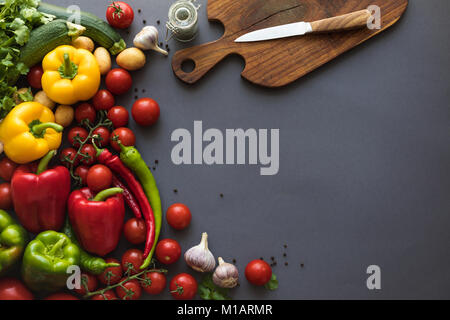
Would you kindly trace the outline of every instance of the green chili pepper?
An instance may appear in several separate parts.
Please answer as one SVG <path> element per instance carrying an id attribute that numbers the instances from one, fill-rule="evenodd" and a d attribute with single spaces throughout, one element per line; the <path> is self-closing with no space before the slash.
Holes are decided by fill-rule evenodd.
<path id="1" fill-rule="evenodd" d="M 68 216 L 67 215 L 65 222 L 62 232 L 75 244 L 79 247 L 80 251 L 80 266 L 83 270 L 92 274 L 97 275 L 101 274 L 106 268 L 111 267 L 120 266 L 116 263 L 106 263 L 104 259 L 99 257 L 93 256 L 88 253 L 84 250 L 82 248 L 79 244 L 77 239 L 70 224 Z"/>
<path id="2" fill-rule="evenodd" d="M 151 261 L 160 233 L 162 221 L 162 206 L 159 191 L 154 177 L 141 155 L 135 147 L 128 147 L 121 144 L 119 140 L 117 142 L 121 149 L 120 159 L 128 168 L 134 172 L 141 184 L 153 210 L 155 221 L 155 238 L 153 246 L 149 254 L 140 268 L 140 269 L 144 269 L 148 267 Z"/>

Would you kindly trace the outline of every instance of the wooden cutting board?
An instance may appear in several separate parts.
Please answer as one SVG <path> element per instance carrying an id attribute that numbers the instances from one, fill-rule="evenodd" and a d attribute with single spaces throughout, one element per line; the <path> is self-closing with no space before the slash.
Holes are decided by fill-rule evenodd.
<path id="1" fill-rule="evenodd" d="M 289 84 L 348 50 L 358 45 L 393 25 L 403 15 L 409 0 L 231 0 L 209 0 L 207 8 L 208 17 L 209 21 L 220 21 L 224 26 L 224 34 L 219 40 L 179 51 L 175 53 L 172 62 L 173 72 L 183 81 L 191 84 L 196 82 L 224 58 L 231 54 L 237 54 L 243 57 L 245 61 L 245 67 L 241 75 L 252 83 L 268 87 L 279 87 Z M 377 30 L 364 29 L 324 34 L 312 34 L 296 37 L 253 43 L 235 43 L 234 40 L 243 34 L 263 28 L 301 21 L 313 21 L 340 15 L 364 9 L 371 5 L 378 5 L 381 9 L 381 29 Z M 183 63 L 190 60 L 194 62 L 196 68 L 191 72 L 187 73 L 182 70 Z"/>

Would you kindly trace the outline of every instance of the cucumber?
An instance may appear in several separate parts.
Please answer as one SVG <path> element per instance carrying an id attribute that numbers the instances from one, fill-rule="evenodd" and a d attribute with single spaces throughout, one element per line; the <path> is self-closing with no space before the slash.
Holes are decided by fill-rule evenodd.
<path id="1" fill-rule="evenodd" d="M 80 14 L 80 24 L 86 28 L 86 30 L 83 35 L 90 38 L 99 45 L 109 50 L 112 55 L 116 55 L 125 49 L 126 49 L 126 43 L 118 33 L 107 23 L 93 14 L 81 11 Z M 41 12 L 56 16 L 59 19 L 70 19 L 74 13 L 69 11 L 65 8 L 45 3 L 41 3 L 38 9 Z"/>
<path id="2" fill-rule="evenodd" d="M 73 39 L 81 35 L 85 31 L 84 27 L 59 19 L 57 19 L 39 27 L 31 31 L 29 40 L 25 46 L 21 48 L 20 62 L 22 62 L 29 68 L 41 62 L 47 53 L 53 50 L 60 45 L 70 45 Z"/>

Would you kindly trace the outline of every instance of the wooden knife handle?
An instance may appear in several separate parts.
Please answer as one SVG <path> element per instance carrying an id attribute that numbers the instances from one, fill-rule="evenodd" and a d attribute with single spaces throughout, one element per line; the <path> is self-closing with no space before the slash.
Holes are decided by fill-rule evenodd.
<path id="1" fill-rule="evenodd" d="M 372 14 L 369 10 L 362 10 L 343 15 L 325 19 L 316 21 L 310 23 L 312 28 L 312 32 L 328 32 L 354 29 L 363 27 L 367 25 L 368 21 Z"/>

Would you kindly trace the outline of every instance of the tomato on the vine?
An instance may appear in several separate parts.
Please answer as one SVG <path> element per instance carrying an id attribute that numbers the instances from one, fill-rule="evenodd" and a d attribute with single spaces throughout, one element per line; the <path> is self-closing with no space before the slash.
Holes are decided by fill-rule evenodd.
<path id="1" fill-rule="evenodd" d="M 112 122 L 114 127 L 117 128 L 123 127 L 127 125 L 128 124 L 129 114 L 128 110 L 122 106 L 115 106 L 109 110 L 107 115 L 108 119 Z"/>
<path id="2" fill-rule="evenodd" d="M 114 141 L 114 137 L 118 136 L 119 139 L 124 146 L 134 146 L 136 141 L 136 139 L 134 133 L 128 128 L 123 127 L 117 129 L 112 132 L 110 139 L 110 144 L 116 151 L 120 152 L 121 149 L 116 141 Z"/>
<path id="3" fill-rule="evenodd" d="M 87 292 L 93 292 L 97 289 L 98 285 L 98 281 L 96 277 L 92 274 L 86 273 L 82 272 L 84 273 L 81 273 L 81 285 L 79 289 L 74 289 L 75 292 L 82 296 L 86 295 Z M 87 287 L 88 291 L 86 289 Z"/>
<path id="4" fill-rule="evenodd" d="M 0 161 L 0 178 L 7 182 L 11 181 L 14 172 L 18 166 L 18 164 L 12 161 L 8 158 L 5 155 Z"/>
<path id="5" fill-rule="evenodd" d="M 179 244 L 176 240 L 170 239 L 166 239 L 159 241 L 156 247 L 155 254 L 156 258 L 162 263 L 167 265 L 175 263 L 180 257 L 181 255 L 181 248 Z"/>
<path id="6" fill-rule="evenodd" d="M 109 258 L 105 259 L 106 264 L 107 263 L 115 263 L 119 265 L 114 267 L 109 267 L 104 270 L 103 273 L 98 276 L 98 280 L 103 284 L 108 286 L 111 285 L 117 284 L 120 280 L 122 278 L 123 272 L 121 265 L 119 260 L 112 258 Z"/>
<path id="7" fill-rule="evenodd" d="M 91 165 L 96 162 L 96 154 L 97 154 L 96 150 L 92 144 L 85 144 L 81 149 L 80 151 L 82 155 L 86 155 L 84 156 L 80 156 L 80 163 L 84 164 L 88 166 Z"/>
<path id="8" fill-rule="evenodd" d="M 167 280 L 166 281 L 166 277 L 163 273 L 157 272 L 149 272 L 144 275 L 144 280 L 141 281 L 141 285 L 144 291 L 148 293 L 148 294 L 155 295 L 159 294 L 165 289 Z"/>
<path id="9" fill-rule="evenodd" d="M 141 297 L 142 291 L 142 289 L 140 285 L 138 280 L 134 279 L 133 279 L 126 282 L 121 286 L 116 287 L 116 293 L 119 298 L 119 299 L 126 300 L 137 300 Z M 121 281 L 125 280 L 126 279 L 121 279 Z"/>
<path id="10" fill-rule="evenodd" d="M 128 242 L 132 244 L 137 245 L 144 243 L 146 239 L 146 228 L 144 220 L 135 218 L 131 218 L 125 223 L 124 228 L 124 235 Z"/>
<path id="11" fill-rule="evenodd" d="M 92 101 L 94 107 L 96 111 L 104 110 L 108 110 L 112 108 L 115 104 L 115 99 L 113 95 L 107 90 L 99 90 L 93 98 Z"/>
<path id="12" fill-rule="evenodd" d="M 125 93 L 129 91 L 132 86 L 132 78 L 129 72 L 124 69 L 120 68 L 116 68 L 109 71 L 106 77 L 105 81 L 107 89 L 112 93 L 116 95 L 120 95 Z"/>
<path id="13" fill-rule="evenodd" d="M 74 174 L 77 176 L 81 179 L 81 184 L 82 186 L 86 186 L 87 184 L 87 175 L 90 168 L 87 166 L 83 165 L 76 167 Z"/>
<path id="14" fill-rule="evenodd" d="M 108 290 L 103 293 L 103 295 L 101 294 L 96 295 L 92 296 L 91 300 L 117 300 L 117 297 L 114 291 L 112 290 Z"/>
<path id="15" fill-rule="evenodd" d="M 68 135 L 68 139 L 70 143 L 73 147 L 78 148 L 80 145 L 80 141 L 82 142 L 86 140 L 88 138 L 89 134 L 87 130 L 82 127 L 74 127 L 69 131 Z"/>
<path id="16" fill-rule="evenodd" d="M 102 126 L 97 128 L 93 131 L 93 136 L 99 136 L 100 139 L 96 139 L 96 142 L 97 146 L 102 147 L 102 148 L 107 146 L 109 144 L 110 136 L 110 132 L 108 129 L 108 128 Z"/>
<path id="17" fill-rule="evenodd" d="M 124 2 L 120 1 L 113 1 L 108 7 L 106 13 L 106 17 L 108 22 L 112 27 L 120 29 L 124 29 L 128 28 L 132 24 L 134 17 L 134 12 L 130 5 Z"/>
<path id="18" fill-rule="evenodd" d="M 122 269 L 123 269 L 126 274 L 128 271 L 128 275 L 133 275 L 138 273 L 140 267 L 143 263 L 144 259 L 143 258 L 143 253 L 141 250 L 135 249 L 129 249 L 123 254 L 121 262 Z"/>
<path id="19" fill-rule="evenodd" d="M 2 278 L 0 281 L 0 300 L 32 300 L 34 299 L 33 295 L 20 280 L 13 278 Z"/>
<path id="20" fill-rule="evenodd" d="M 78 105 L 75 110 L 75 118 L 77 122 L 77 123 L 81 124 L 84 120 L 89 120 L 90 124 L 94 124 L 96 119 L 96 111 L 94 107 L 91 104 L 87 103 L 83 103 L 79 105 Z"/>
<path id="21" fill-rule="evenodd" d="M 43 69 L 41 65 L 36 65 L 30 69 L 27 75 L 27 80 L 31 87 L 35 89 L 42 89 L 42 87 L 41 80 L 44 73 Z"/>
<path id="22" fill-rule="evenodd" d="M 178 300 L 190 300 L 194 298 L 197 292 L 198 286 L 197 282 L 194 277 L 186 273 L 182 273 L 177 275 L 171 280 L 170 285 L 170 292 L 173 297 Z"/>
<path id="23" fill-rule="evenodd" d="M 245 275 L 248 281 L 253 284 L 257 286 L 262 286 L 269 282 L 272 276 L 272 270 L 269 264 L 262 260 L 252 260 L 246 267 L 245 271 Z"/>
<path id="24" fill-rule="evenodd" d="M 89 170 L 87 174 L 87 179 L 86 179 L 88 187 L 95 193 L 108 189 L 111 185 L 113 176 L 111 170 L 107 167 L 101 164 L 93 165 Z"/>
<path id="25" fill-rule="evenodd" d="M 191 213 L 189 209 L 186 205 L 180 203 L 176 203 L 176 204 L 171 205 L 168 209 L 166 213 L 166 218 L 169 225 L 173 228 L 177 230 L 182 230 L 189 226 L 192 217 Z"/>
<path id="26" fill-rule="evenodd" d="M 141 98 L 134 103 L 132 107 L 132 115 L 135 122 L 142 126 L 150 126 L 154 124 L 158 121 L 160 114 L 160 109 L 158 103 L 154 100 L 150 98 Z"/>
<path id="27" fill-rule="evenodd" d="M 0 184 L 0 209 L 7 210 L 12 209 L 13 205 L 12 198 L 11 190 L 11 186 L 9 182 L 4 183 Z"/>
<path id="28" fill-rule="evenodd" d="M 70 167 L 70 163 L 66 160 L 68 159 L 71 161 L 73 161 L 78 151 L 73 148 L 65 148 L 60 154 L 60 159 L 61 163 L 67 167 Z M 79 157 L 80 159 L 79 155 L 74 162 L 74 167 L 76 167 L 79 163 Z"/>

